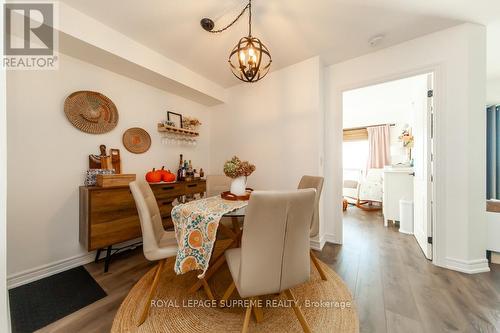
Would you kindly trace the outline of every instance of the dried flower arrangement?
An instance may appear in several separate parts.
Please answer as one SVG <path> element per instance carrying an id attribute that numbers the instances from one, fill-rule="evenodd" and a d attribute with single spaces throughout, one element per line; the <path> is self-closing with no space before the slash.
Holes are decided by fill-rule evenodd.
<path id="1" fill-rule="evenodd" d="M 202 124 L 197 118 L 191 117 L 183 117 L 182 122 L 182 126 L 184 129 L 195 130 Z"/>
<path id="2" fill-rule="evenodd" d="M 414 138 L 412 134 L 411 133 L 411 127 L 410 129 L 409 127 L 404 129 L 399 137 L 403 144 L 403 147 L 410 149 L 413 148 L 414 140 Z"/>
<path id="3" fill-rule="evenodd" d="M 225 175 L 233 179 L 239 177 L 243 176 L 247 177 L 253 173 L 256 169 L 255 165 L 251 164 L 247 161 L 241 161 L 236 155 L 230 160 L 226 161 L 224 165 L 224 171 Z"/>

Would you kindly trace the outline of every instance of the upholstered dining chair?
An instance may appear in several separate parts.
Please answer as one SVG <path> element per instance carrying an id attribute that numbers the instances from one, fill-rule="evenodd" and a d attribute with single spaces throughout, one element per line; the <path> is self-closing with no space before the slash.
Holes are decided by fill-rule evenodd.
<path id="1" fill-rule="evenodd" d="M 319 231 L 319 203 L 321 195 L 324 179 L 323 177 L 311 176 L 304 175 L 301 179 L 298 186 L 298 189 L 312 188 L 316 190 L 316 194 L 314 204 L 314 212 L 311 223 L 309 235 L 310 237 L 314 237 L 318 235 Z M 312 249 L 310 249 L 310 256 L 311 260 L 318 271 L 322 280 L 327 280 L 326 274 L 321 267 Z"/>
<path id="2" fill-rule="evenodd" d="M 149 312 L 151 300 L 156 290 L 163 269 L 167 258 L 176 257 L 178 249 L 177 242 L 174 231 L 165 231 L 163 227 L 161 216 L 155 197 L 148 183 L 142 180 L 137 180 L 129 184 L 130 189 L 134 198 L 138 212 L 142 232 L 143 244 L 143 251 L 146 258 L 151 261 L 158 261 L 153 281 L 150 287 L 146 302 L 141 312 L 137 325 L 140 326 L 146 319 Z"/>
<path id="3" fill-rule="evenodd" d="M 254 300 L 260 296 L 284 292 L 289 300 L 295 301 L 291 288 L 308 281 L 310 276 L 309 243 L 309 230 L 314 208 L 315 194 L 314 188 L 301 190 L 280 192 L 272 191 L 256 191 L 252 193 L 246 212 L 241 247 L 227 250 L 225 256 L 233 281 L 222 297 L 221 304 L 225 302 L 236 288 L 241 297 Z M 253 303 L 249 302 L 245 315 L 242 333 L 247 331 L 252 310 L 253 308 L 257 323 L 263 319 L 262 310 Z M 311 332 L 310 327 L 296 302 L 292 302 L 293 309 L 304 331 Z"/>
<path id="4" fill-rule="evenodd" d="M 206 178 L 206 191 L 207 197 L 214 196 L 218 195 L 225 191 L 229 191 L 231 183 L 231 178 L 228 177 L 224 175 L 207 175 Z"/>

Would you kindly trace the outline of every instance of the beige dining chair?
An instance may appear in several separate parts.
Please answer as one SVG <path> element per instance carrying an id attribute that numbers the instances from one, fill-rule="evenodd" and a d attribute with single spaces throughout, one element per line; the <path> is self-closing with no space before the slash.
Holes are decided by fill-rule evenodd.
<path id="1" fill-rule="evenodd" d="M 228 177 L 224 175 L 207 175 L 206 178 L 206 196 L 209 197 L 219 195 L 223 192 L 225 191 L 229 191 L 230 190 L 231 182 L 231 178 Z"/>
<path id="2" fill-rule="evenodd" d="M 312 188 L 316 190 L 316 193 L 314 205 L 314 212 L 311 223 L 309 236 L 314 237 L 318 235 L 319 231 L 319 203 L 321 195 L 324 179 L 323 177 L 311 176 L 304 175 L 301 179 L 298 186 L 298 189 Z M 320 265 L 318 260 L 315 255 L 311 248 L 310 251 L 310 257 L 314 265 L 318 271 L 322 280 L 327 280 L 326 274 Z"/>
<path id="3" fill-rule="evenodd" d="M 256 300 L 260 296 L 284 292 L 287 298 L 292 301 L 292 307 L 304 331 L 311 332 L 310 328 L 301 310 L 296 304 L 291 288 L 308 281 L 310 274 L 309 245 L 309 234 L 310 222 L 313 215 L 315 195 L 315 189 L 300 190 L 279 192 L 273 191 L 256 191 L 252 194 L 247 208 L 242 239 L 241 247 L 227 250 L 225 254 L 227 262 L 233 281 L 221 299 L 222 305 L 227 300 L 236 288 L 241 297 Z M 242 332 L 247 332 L 252 309 L 258 323 L 263 319 L 262 309 L 249 301 L 245 316 Z"/>
<path id="4" fill-rule="evenodd" d="M 146 302 L 141 312 L 137 325 L 140 326 L 146 319 L 148 315 L 152 298 L 156 290 L 163 269 L 167 258 L 176 257 L 178 249 L 177 242 L 174 231 L 165 231 L 163 227 L 161 215 L 154 195 L 148 183 L 142 180 L 137 180 L 129 184 L 130 189 L 134 198 L 138 212 L 142 232 L 143 244 L 143 251 L 146 258 L 151 261 L 158 261 L 153 281 L 150 287 Z"/>

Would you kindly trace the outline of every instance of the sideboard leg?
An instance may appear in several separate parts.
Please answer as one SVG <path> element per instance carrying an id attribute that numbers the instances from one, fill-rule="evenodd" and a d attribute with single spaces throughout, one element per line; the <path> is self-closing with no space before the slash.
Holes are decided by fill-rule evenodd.
<path id="1" fill-rule="evenodd" d="M 105 273 L 108 272 L 109 266 L 111 259 L 111 253 L 112 247 L 110 246 L 109 245 L 106 251 L 106 254 L 104 270 Z"/>
<path id="2" fill-rule="evenodd" d="M 95 258 L 95 262 L 96 264 L 99 260 L 101 252 L 102 249 L 101 248 L 97 249 L 97 250 Z"/>

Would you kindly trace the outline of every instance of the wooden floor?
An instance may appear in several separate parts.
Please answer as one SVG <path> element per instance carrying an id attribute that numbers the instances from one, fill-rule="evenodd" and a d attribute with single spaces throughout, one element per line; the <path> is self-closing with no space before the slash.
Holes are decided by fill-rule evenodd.
<path id="1" fill-rule="evenodd" d="M 492 272 L 472 275 L 464 274 L 434 266 L 424 257 L 413 236 L 402 234 L 391 223 L 389 228 L 384 227 L 381 212 L 365 212 L 350 206 L 344 214 L 344 245 L 325 246 L 319 257 L 328 264 L 344 279 L 353 294 L 358 311 L 361 332 L 500 332 L 500 265 L 491 265 Z"/>
<path id="2" fill-rule="evenodd" d="M 384 228 L 380 212 L 365 212 L 350 206 L 344 216 L 344 245 L 326 245 L 318 257 L 329 265 L 345 280 L 354 296 L 359 315 L 361 332 L 482 332 L 500 332 L 500 267 L 494 264 L 490 273 L 468 275 L 436 267 L 425 259 L 413 237 L 398 233 L 396 227 Z M 103 273 L 103 263 L 86 265 L 87 269 L 108 294 L 108 296 L 46 327 L 38 332 L 109 332 L 116 311 L 131 287 L 153 265 L 145 260 L 140 249 L 116 257 L 107 273 Z"/>

